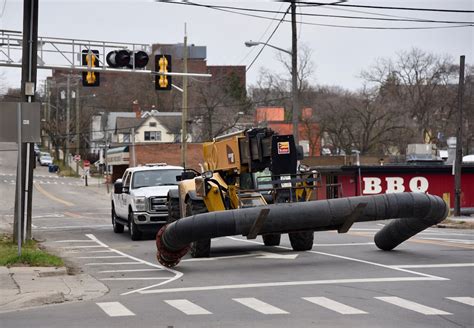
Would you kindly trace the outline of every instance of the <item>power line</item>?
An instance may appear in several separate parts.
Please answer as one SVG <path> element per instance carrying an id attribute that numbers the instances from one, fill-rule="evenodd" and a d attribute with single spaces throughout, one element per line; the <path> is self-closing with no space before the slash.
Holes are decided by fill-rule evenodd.
<path id="1" fill-rule="evenodd" d="M 320 5 L 331 6 L 345 7 L 366 8 L 374 9 L 393 10 L 418 11 L 435 12 L 463 13 L 474 13 L 474 11 L 470 10 L 456 9 L 448 9 L 426 8 L 404 7 L 381 6 L 365 5 L 352 4 L 330 3 L 311 2 L 307 1 L 299 1 L 298 4 L 315 5 L 322 6 Z"/>
<path id="2" fill-rule="evenodd" d="M 474 24 L 465 24 L 446 26 L 436 26 L 414 27 L 392 27 L 370 26 L 360 26 L 348 25 L 328 24 L 308 22 L 300 21 L 300 24 L 314 26 L 326 27 L 339 28 L 351 29 L 372 30 L 431 30 L 438 29 L 457 28 L 470 27 L 474 26 Z M 211 9 L 243 16 L 263 19 L 270 20 L 277 20 L 270 17 L 253 14 L 245 13 L 240 12 L 231 10 L 209 7 L 207 8 Z M 183 3 L 167 2 L 168 3 L 181 4 Z M 283 22 L 292 22 L 289 20 L 283 20 Z"/>
<path id="3" fill-rule="evenodd" d="M 287 9 L 284 13 L 278 24 L 277 24 L 275 28 L 263 46 L 252 61 L 247 67 L 246 70 L 247 73 L 252 66 L 263 51 L 266 46 L 270 41 L 273 36 L 276 32 L 279 27 L 284 20 L 291 7 L 289 5 Z"/>
<path id="4" fill-rule="evenodd" d="M 458 24 L 474 24 L 474 22 L 468 21 L 450 21 L 442 20 L 420 19 L 391 18 L 380 18 L 359 16 L 339 15 L 324 14 L 306 13 L 296 13 L 300 16 L 317 17 L 338 18 L 345 19 L 368 20 L 382 21 L 405 22 L 428 23 Z M 202 4 L 191 2 L 180 3 L 176 2 L 169 2 L 167 3 L 176 4 L 187 5 L 212 9 L 218 9 L 233 10 L 250 12 L 257 13 L 269 13 L 273 14 L 278 13 L 282 14 L 282 12 L 272 10 L 252 8 L 229 6 L 216 5 Z"/>

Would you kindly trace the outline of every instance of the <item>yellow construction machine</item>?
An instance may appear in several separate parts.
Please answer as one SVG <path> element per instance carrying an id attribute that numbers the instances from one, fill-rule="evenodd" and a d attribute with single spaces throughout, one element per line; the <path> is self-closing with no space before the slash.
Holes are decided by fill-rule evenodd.
<path id="1" fill-rule="evenodd" d="M 296 146 L 292 135 L 278 135 L 268 128 L 256 128 L 221 136 L 203 145 L 204 160 L 202 174 L 192 170 L 185 170 L 180 178 L 178 190 L 171 190 L 168 195 L 169 224 L 181 218 L 203 213 L 263 206 L 280 203 L 302 202 L 316 199 L 313 190 L 317 187 L 319 179 L 317 172 L 308 170 L 304 165 L 298 165 L 303 156 L 302 149 Z M 311 249 L 313 244 L 313 231 L 291 231 L 289 237 L 292 247 L 295 251 L 302 251 Z M 191 248 L 191 257 L 208 257 L 210 253 L 211 239 L 192 241 Z M 279 246 L 281 234 L 276 233 L 262 235 L 264 244 L 268 246 Z M 265 218 L 265 212 L 263 211 L 246 238 L 256 238 Z"/>

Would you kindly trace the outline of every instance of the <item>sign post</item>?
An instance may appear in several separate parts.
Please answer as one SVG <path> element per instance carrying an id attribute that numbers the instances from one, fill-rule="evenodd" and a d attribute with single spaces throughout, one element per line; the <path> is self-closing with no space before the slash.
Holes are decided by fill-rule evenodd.
<path id="1" fill-rule="evenodd" d="M 21 257 L 22 247 L 22 223 L 23 219 L 22 210 L 23 205 L 22 198 L 22 176 L 21 172 L 22 154 L 22 109 L 21 103 L 17 103 L 17 136 L 18 152 L 17 161 L 18 159 L 17 166 L 17 177 L 16 181 L 17 185 L 17 206 L 18 206 L 17 210 L 18 216 L 17 223 L 18 227 L 17 229 L 18 235 L 17 239 L 18 247 L 18 256 Z"/>
<path id="2" fill-rule="evenodd" d="M 86 160 L 84 160 L 83 163 L 83 167 L 85 183 L 85 186 L 88 186 L 88 177 L 90 170 L 90 161 Z"/>

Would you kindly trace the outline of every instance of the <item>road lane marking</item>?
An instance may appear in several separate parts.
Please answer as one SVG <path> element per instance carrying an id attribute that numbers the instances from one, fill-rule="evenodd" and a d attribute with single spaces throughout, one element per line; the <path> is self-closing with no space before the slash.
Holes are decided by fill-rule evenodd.
<path id="1" fill-rule="evenodd" d="M 136 315 L 120 303 L 118 302 L 102 302 L 100 303 L 96 303 L 105 313 L 111 317 L 130 316 Z"/>
<path id="2" fill-rule="evenodd" d="M 433 277 L 387 277 L 383 278 L 371 278 L 349 279 L 318 280 L 308 281 L 293 281 L 275 282 L 261 283 L 245 284 L 223 285 L 202 286 L 194 287 L 171 288 L 165 289 L 143 290 L 136 291 L 142 294 L 176 293 L 182 292 L 201 291 L 226 290 L 227 289 L 241 289 L 265 287 L 275 287 L 298 286 L 312 285 L 335 284 L 361 283 L 384 282 L 395 282 L 418 281 L 439 281 L 440 279 Z M 445 281 L 450 279 L 441 279 Z"/>
<path id="3" fill-rule="evenodd" d="M 163 301 L 180 311 L 188 315 L 204 315 L 211 314 L 213 313 L 209 311 L 185 299 L 179 299 L 175 300 L 165 300 Z"/>
<path id="4" fill-rule="evenodd" d="M 421 237 L 421 239 L 426 240 L 443 241 L 453 243 L 459 243 L 471 245 L 474 244 L 474 240 L 461 239 L 451 238 L 430 237 Z"/>
<path id="5" fill-rule="evenodd" d="M 102 259 L 117 258 L 121 258 L 125 257 L 121 255 L 119 256 L 90 256 L 76 257 L 74 258 L 81 259 Z"/>
<path id="6" fill-rule="evenodd" d="M 155 269 L 139 269 L 121 270 L 112 270 L 100 271 L 97 273 L 115 273 L 132 272 L 139 272 L 156 271 L 163 271 L 163 269 L 159 269 L 157 268 Z"/>
<path id="7" fill-rule="evenodd" d="M 52 230 L 52 229 L 56 230 L 60 230 L 83 229 L 88 229 L 105 228 L 109 228 L 110 230 L 110 225 L 86 225 L 82 226 L 43 226 L 38 228 L 38 230 Z"/>
<path id="8" fill-rule="evenodd" d="M 447 312 L 437 309 L 423 305 L 418 303 L 401 298 L 397 297 L 375 297 L 375 299 L 381 300 L 381 301 L 395 305 L 405 309 L 420 313 L 426 315 L 452 315 L 452 313 Z"/>
<path id="9" fill-rule="evenodd" d="M 362 242 L 360 243 L 343 243 L 335 244 L 337 243 L 331 244 L 313 244 L 313 246 L 318 247 L 324 247 L 341 246 L 354 246 L 371 245 L 375 245 L 375 243 L 373 242 Z"/>
<path id="10" fill-rule="evenodd" d="M 64 212 L 65 215 L 75 218 L 85 218 L 81 215 L 76 213 L 68 212 Z"/>
<path id="11" fill-rule="evenodd" d="M 105 281 L 126 281 L 145 280 L 165 280 L 170 278 L 164 277 L 138 277 L 132 278 L 134 277 L 126 278 L 120 277 L 122 278 L 102 278 L 98 280 Z"/>
<path id="12" fill-rule="evenodd" d="M 233 298 L 233 300 L 251 309 L 261 313 L 264 314 L 288 314 L 288 312 L 283 310 L 279 308 L 254 298 Z"/>
<path id="13" fill-rule="evenodd" d="M 97 265 L 134 265 L 141 264 L 138 262 L 113 262 L 107 263 L 103 262 L 101 263 L 87 263 L 83 265 L 87 265 L 92 266 Z"/>
<path id="14" fill-rule="evenodd" d="M 38 183 L 34 182 L 34 185 L 38 191 L 44 195 L 52 200 L 53 200 L 62 204 L 70 207 L 74 206 L 74 204 L 70 202 L 66 201 L 55 196 L 48 192 L 44 189 Z"/>
<path id="15" fill-rule="evenodd" d="M 447 299 L 462 303 L 467 305 L 474 306 L 474 298 L 472 297 L 446 297 Z"/>
<path id="16" fill-rule="evenodd" d="M 97 253 L 111 253 L 114 251 L 108 250 L 101 250 L 99 251 L 67 251 L 64 253 L 73 254 L 80 254 Z"/>
<path id="17" fill-rule="evenodd" d="M 86 234 L 85 236 L 93 240 L 102 247 L 107 248 L 120 255 L 122 255 L 132 260 L 137 261 L 137 265 L 139 263 L 155 268 L 167 271 L 175 275 L 175 276 L 167 280 L 160 283 L 123 293 L 120 295 L 127 295 L 139 292 L 148 289 L 157 287 L 171 282 L 179 279 L 184 275 L 181 272 L 159 265 L 137 258 L 117 250 L 111 248 L 106 244 L 99 240 L 92 234 Z"/>
<path id="18" fill-rule="evenodd" d="M 254 257 L 258 259 L 281 259 L 294 260 L 299 254 L 282 254 L 260 251 L 255 251 L 248 254 L 237 255 L 231 256 L 211 257 L 207 258 L 192 258 L 181 261 L 184 262 L 191 262 L 210 261 L 223 260 L 239 258 L 250 257 Z"/>
<path id="19" fill-rule="evenodd" d="M 414 271 L 396 267 L 393 267 L 379 263 L 363 260 L 358 259 L 324 252 L 308 250 L 307 253 L 318 254 L 326 256 L 338 258 L 347 260 L 366 264 L 385 268 L 406 273 L 413 274 L 419 276 L 430 278 L 436 280 L 450 280 L 447 278 L 445 278 L 427 274 Z M 232 237 L 226 237 L 230 239 L 248 243 L 252 243 L 256 244 L 263 245 L 263 243 L 256 241 L 243 239 Z M 291 247 L 279 246 L 274 246 L 282 249 L 288 249 L 288 250 L 292 249 Z"/>
<path id="20" fill-rule="evenodd" d="M 367 314 L 367 312 L 346 305 L 330 299 L 325 297 L 303 297 L 303 299 L 312 303 L 323 307 L 328 309 L 345 315 L 350 314 Z"/>
<path id="21" fill-rule="evenodd" d="M 84 240 L 63 240 L 53 241 L 56 243 L 64 243 L 81 242 L 85 242 L 89 243 L 90 242 L 95 242 L 92 240 L 86 239 Z"/>
<path id="22" fill-rule="evenodd" d="M 66 249 L 74 249 L 78 248 L 76 249 L 85 248 L 101 248 L 104 246 L 96 245 L 91 245 L 89 246 L 66 246 L 61 248 Z"/>
<path id="23" fill-rule="evenodd" d="M 391 267 L 402 268 L 442 268 L 461 267 L 473 267 L 474 263 L 451 263 L 447 264 L 436 264 L 416 265 L 394 265 Z"/>

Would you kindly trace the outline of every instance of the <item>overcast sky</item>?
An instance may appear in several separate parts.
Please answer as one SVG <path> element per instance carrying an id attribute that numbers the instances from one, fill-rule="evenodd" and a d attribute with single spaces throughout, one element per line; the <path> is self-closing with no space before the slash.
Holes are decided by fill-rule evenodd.
<path id="1" fill-rule="evenodd" d="M 188 25 L 188 42 L 197 45 L 207 46 L 207 60 L 209 65 L 248 65 L 260 49 L 247 48 L 243 45 L 246 40 L 266 40 L 278 22 L 209 9 L 174 4 L 135 0 L 127 1 L 84 1 L 72 0 L 56 1 L 40 0 L 39 19 L 39 36 L 145 43 L 179 43 L 183 41 L 184 23 Z M 433 53 L 451 55 L 458 63 L 460 55 L 466 55 L 467 63 L 473 64 L 474 27 L 420 30 L 367 30 L 298 24 L 299 44 L 304 44 L 312 50 L 312 60 L 315 66 L 313 82 L 322 85 L 337 85 L 353 90 L 358 89 L 363 81 L 358 77 L 362 69 L 367 69 L 378 58 L 393 58 L 397 52 L 415 47 Z M 348 4 L 363 4 L 393 6 L 474 10 L 473 0 L 394 0 L 374 1 L 350 0 Z M 445 26 L 448 24 L 404 22 L 368 21 L 319 17 L 303 17 L 302 21 L 311 23 L 356 26 L 407 27 Z M 0 19 L 0 29 L 22 30 L 22 1 L 0 0 L 0 16 L 4 5 L 3 15 Z M 266 48 L 247 74 L 247 87 L 257 81 L 262 67 L 280 73 L 284 71 L 277 59 L 277 50 Z M 437 13 L 414 11 L 393 11 L 371 10 L 374 13 L 424 19 L 474 21 L 474 14 Z M 289 4 L 266 1 L 235 1 L 195 0 L 195 3 L 233 6 L 281 11 L 285 11 Z M 289 50 L 291 46 L 291 24 L 283 22 L 269 43 Z M 345 11 L 349 9 L 368 12 L 369 9 L 348 8 L 344 10 L 319 7 L 315 9 L 304 8 L 299 11 L 307 13 L 377 17 L 384 17 Z M 20 87 L 20 69 L 0 68 L 0 72 L 3 76 L 0 81 L 3 86 Z M 42 70 L 38 74 L 40 83 L 51 72 Z M 281 18 L 282 14 L 255 13 L 262 16 Z M 46 61 L 48 65 L 56 63 Z"/>

